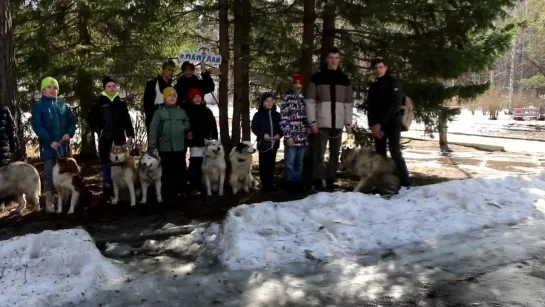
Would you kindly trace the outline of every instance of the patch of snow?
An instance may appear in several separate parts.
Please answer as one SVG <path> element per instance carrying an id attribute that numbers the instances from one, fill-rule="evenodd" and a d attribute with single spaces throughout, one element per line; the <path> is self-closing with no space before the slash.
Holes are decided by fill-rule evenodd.
<path id="1" fill-rule="evenodd" d="M 0 300 L 3 306 L 62 306 L 66 304 L 73 304 L 77 305 L 93 298 L 98 291 L 110 288 L 125 281 L 125 271 L 110 260 L 102 256 L 100 252 L 96 247 L 91 237 L 84 229 L 69 229 L 56 231 L 45 231 L 39 234 L 32 234 L 0 242 L 0 268 L 1 272 L 0 283 Z"/>
<path id="2" fill-rule="evenodd" d="M 388 200 L 378 196 L 355 193 L 320 193 L 301 200 L 281 203 L 266 202 L 258 204 L 237 206 L 229 211 L 218 241 L 218 257 L 222 264 L 232 270 L 282 266 L 289 263 L 302 262 L 306 259 L 336 258 L 357 255 L 363 251 L 396 247 L 412 243 L 436 239 L 443 236 L 463 233 L 484 227 L 517 222 L 526 219 L 542 219 L 545 212 L 545 171 L 538 176 L 508 176 L 493 178 L 460 180 L 402 190 L 400 194 Z"/>

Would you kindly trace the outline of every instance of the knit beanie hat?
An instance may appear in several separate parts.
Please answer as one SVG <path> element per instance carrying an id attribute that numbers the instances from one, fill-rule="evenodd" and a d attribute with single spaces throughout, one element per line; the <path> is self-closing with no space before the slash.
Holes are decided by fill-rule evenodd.
<path id="1" fill-rule="evenodd" d="M 112 82 L 116 83 L 117 82 L 113 79 L 107 76 L 105 76 L 102 81 L 103 85 L 103 89 L 105 88 L 108 83 Z"/>
<path id="2" fill-rule="evenodd" d="M 188 91 L 188 98 L 190 102 L 192 102 L 194 97 L 198 95 L 201 97 L 202 100 L 203 96 L 201 90 L 197 88 L 193 88 Z"/>
<path id="3" fill-rule="evenodd" d="M 42 91 L 49 86 L 53 86 L 57 88 L 58 91 L 59 89 L 59 84 L 57 80 L 51 77 L 45 77 L 41 82 L 41 91 Z"/>
<path id="4" fill-rule="evenodd" d="M 167 100 L 165 99 L 169 96 L 173 95 L 177 97 L 177 93 L 175 89 L 172 87 L 168 87 L 163 90 L 163 98 L 165 102 Z"/>
<path id="5" fill-rule="evenodd" d="M 298 80 L 301 85 L 305 84 L 303 82 L 303 77 L 299 74 L 293 74 L 292 77 L 292 83 L 295 84 Z"/>
<path id="6" fill-rule="evenodd" d="M 261 94 L 260 101 L 260 105 L 263 105 L 264 101 L 269 98 L 274 96 L 269 92 L 265 92 Z"/>

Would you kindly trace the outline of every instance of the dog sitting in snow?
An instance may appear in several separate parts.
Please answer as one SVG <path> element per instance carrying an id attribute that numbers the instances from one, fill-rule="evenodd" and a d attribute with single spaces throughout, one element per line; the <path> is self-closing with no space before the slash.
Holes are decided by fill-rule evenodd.
<path id="1" fill-rule="evenodd" d="M 130 197 L 130 203 L 132 207 L 136 205 L 137 188 L 139 188 L 138 172 L 135 166 L 134 161 L 129 149 L 126 145 L 117 145 L 113 144 L 110 152 L 111 170 L 111 174 L 114 191 L 114 197 L 112 201 L 114 205 L 119 202 L 121 189 L 129 191 Z"/>
<path id="2" fill-rule="evenodd" d="M 81 169 L 76 160 L 70 157 L 59 157 L 53 169 L 53 182 L 58 194 L 57 209 L 56 213 L 60 215 L 63 211 L 63 203 L 68 201 L 70 198 L 70 206 L 68 214 L 73 214 L 76 206 L 81 199 L 83 202 L 90 204 L 90 207 L 96 207 L 98 203 L 98 198 L 90 192 L 79 174 Z"/>
<path id="3" fill-rule="evenodd" d="M 156 192 L 157 202 L 162 203 L 163 201 L 161 192 L 162 182 L 161 183 L 162 169 L 161 160 L 157 150 L 148 151 L 142 153 L 138 168 L 138 178 L 139 176 L 142 192 L 142 196 L 141 203 L 144 204 L 147 202 L 147 195 L 148 187 L 153 184 Z"/>
<path id="4" fill-rule="evenodd" d="M 208 196 L 212 196 L 212 191 L 217 191 L 219 196 L 223 196 L 226 166 L 224 148 L 219 140 L 205 140 L 205 144 L 204 157 L 202 166 L 203 180 Z"/>
<path id="5" fill-rule="evenodd" d="M 35 212 L 40 210 L 39 200 L 39 196 L 41 193 L 41 183 L 39 174 L 35 167 L 25 162 L 16 161 L 11 163 L 6 166 L 0 168 L 0 199 L 4 200 L 14 196 L 18 206 L 16 210 L 19 214 L 26 208 L 27 201 L 31 203 Z"/>
<path id="6" fill-rule="evenodd" d="M 252 155 L 257 151 L 248 140 L 240 143 L 231 150 L 229 157 L 231 168 L 231 172 L 229 178 L 229 183 L 232 189 L 234 195 L 236 195 L 241 189 L 248 193 L 253 184 L 254 180 L 251 173 L 252 161 L 253 163 Z"/>
<path id="7" fill-rule="evenodd" d="M 396 174 L 397 168 L 395 162 L 391 159 L 366 148 L 353 148 L 343 147 L 341 155 L 341 170 L 347 170 L 357 175 L 360 179 L 353 192 L 357 192 L 370 193 L 374 187 L 379 194 L 388 195 L 397 194 L 400 188 L 400 182 L 399 178 Z"/>

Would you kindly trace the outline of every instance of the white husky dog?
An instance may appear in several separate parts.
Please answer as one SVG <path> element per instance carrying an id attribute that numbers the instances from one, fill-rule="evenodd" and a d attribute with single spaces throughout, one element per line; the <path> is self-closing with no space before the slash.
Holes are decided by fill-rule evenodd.
<path id="1" fill-rule="evenodd" d="M 18 162 L 13 162 L 6 166 L 0 168 L 0 199 L 4 199 L 10 197 L 15 197 L 18 204 L 17 212 L 20 213 L 25 209 L 27 201 L 33 205 L 35 211 L 40 211 L 39 196 L 41 193 L 41 183 L 39 174 L 35 167 L 25 162 L 16 161 Z"/>
<path id="2" fill-rule="evenodd" d="M 154 150 L 143 152 L 139 163 L 138 171 L 138 175 L 140 180 L 142 192 L 142 198 L 140 203 L 145 204 L 147 201 L 147 194 L 148 188 L 152 183 L 155 188 L 157 200 L 158 204 L 163 202 L 161 191 L 162 184 L 161 183 L 162 169 L 161 160 L 158 153 L 157 149 Z"/>
<path id="3" fill-rule="evenodd" d="M 208 196 L 212 196 L 212 191 L 218 191 L 219 196 L 222 196 L 224 191 L 224 186 L 226 165 L 223 146 L 219 140 L 205 140 L 205 145 L 204 158 L 202 166 L 203 180 Z"/>
<path id="4" fill-rule="evenodd" d="M 134 164 L 134 160 L 127 146 L 123 145 L 117 145 L 113 144 L 110 153 L 111 169 L 111 173 L 114 191 L 114 197 L 112 201 L 114 205 L 118 203 L 120 198 L 120 188 L 127 188 L 130 194 L 130 200 L 131 206 L 136 206 L 136 192 L 139 184 L 138 177 L 138 173 Z"/>
<path id="5" fill-rule="evenodd" d="M 253 177 L 251 173 L 251 169 L 253 161 L 252 156 L 256 151 L 256 150 L 248 140 L 240 143 L 231 150 L 229 157 L 231 168 L 231 172 L 229 178 L 229 183 L 232 189 L 234 195 L 236 195 L 241 189 L 248 193 L 253 184 Z"/>

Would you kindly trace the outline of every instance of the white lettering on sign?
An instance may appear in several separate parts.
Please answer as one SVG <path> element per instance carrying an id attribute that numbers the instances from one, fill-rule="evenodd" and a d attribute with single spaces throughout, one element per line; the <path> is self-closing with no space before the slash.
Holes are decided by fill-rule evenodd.
<path id="1" fill-rule="evenodd" d="M 195 62 L 203 62 L 203 61 L 208 64 L 219 65 L 222 61 L 222 57 L 218 55 L 203 54 L 197 53 L 184 53 L 179 55 L 179 58 L 180 62 L 188 61 Z"/>

